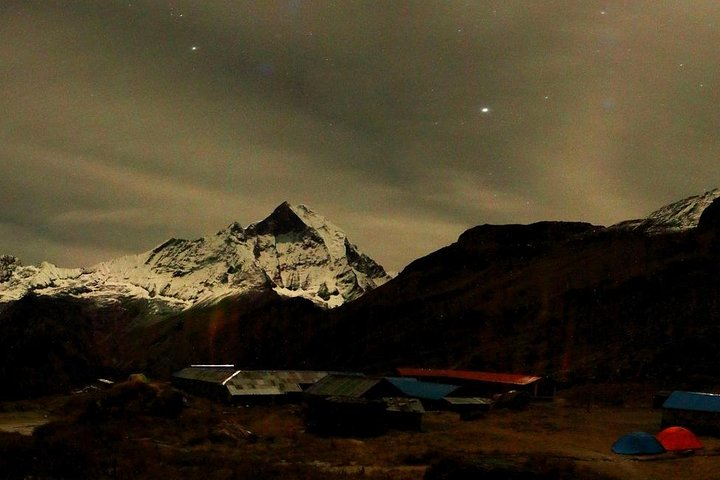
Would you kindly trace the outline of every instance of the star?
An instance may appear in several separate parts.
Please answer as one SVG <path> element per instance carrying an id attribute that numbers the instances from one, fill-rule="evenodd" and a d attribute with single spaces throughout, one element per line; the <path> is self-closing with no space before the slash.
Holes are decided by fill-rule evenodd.
<path id="1" fill-rule="evenodd" d="M 489 111 L 491 111 L 489 107 L 481 107 L 480 109 L 480 113 L 486 114 L 491 112 Z"/>
<path id="2" fill-rule="evenodd" d="M 197 51 L 199 47 L 197 46 L 191 46 L 191 51 Z"/>

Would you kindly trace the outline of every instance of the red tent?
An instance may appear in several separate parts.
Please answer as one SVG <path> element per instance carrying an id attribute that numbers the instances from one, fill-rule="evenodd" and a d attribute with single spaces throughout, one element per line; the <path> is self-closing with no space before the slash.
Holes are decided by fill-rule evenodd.
<path id="1" fill-rule="evenodd" d="M 703 448 L 702 444 L 696 436 L 690 431 L 682 427 L 676 426 L 672 426 L 663 430 L 656 435 L 657 439 L 667 451 L 675 451 L 694 450 Z"/>

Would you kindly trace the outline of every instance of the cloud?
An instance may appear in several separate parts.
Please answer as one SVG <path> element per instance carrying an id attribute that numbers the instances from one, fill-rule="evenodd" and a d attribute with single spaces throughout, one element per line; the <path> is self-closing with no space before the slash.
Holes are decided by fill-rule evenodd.
<path id="1" fill-rule="evenodd" d="M 71 241 L 66 242 L 44 236 L 34 229 L 10 223 L 0 222 L 0 238 L 5 239 L 2 243 L 2 253 L 17 256 L 24 265 L 36 264 L 42 261 L 50 261 L 62 267 L 69 267 L 88 266 L 105 260 L 122 256 L 128 253 L 125 249 L 99 245 L 91 245 Z M 78 263 L 78 259 L 82 259 L 84 263 Z"/>
<path id="2" fill-rule="evenodd" d="M 104 251 L 131 253 L 148 249 L 171 236 L 196 238 L 236 221 L 245 224 L 264 218 L 279 202 L 305 203 L 346 230 L 352 241 L 396 271 L 412 259 L 451 242 L 465 229 L 480 223 L 519 223 L 548 219 L 579 220 L 607 224 L 643 215 L 664 204 L 717 186 L 719 84 L 715 47 L 720 41 L 720 3 L 708 0 L 687 4 L 640 1 L 610 6 L 592 1 L 395 2 L 379 5 L 371 2 L 293 1 L 56 2 L 4 1 L 0 27 L 6 34 L 0 48 L 0 201 L 0 221 L 12 226 L 0 240 L 0 251 L 19 251 L 34 262 L 58 254 L 70 264 L 87 264 Z"/>
<path id="3" fill-rule="evenodd" d="M 405 258 L 412 260 L 422 257 L 437 249 L 438 245 L 443 246 L 451 244 L 457 240 L 458 232 L 465 230 L 465 225 L 440 218 L 432 218 L 400 214 L 388 215 L 386 211 L 379 215 L 348 215 L 348 222 L 355 226 L 351 240 L 360 246 L 368 255 L 382 263 L 382 259 Z M 386 269 L 396 272 L 404 268 L 405 264 L 393 262 L 382 264 Z M 364 244 L 368 247 L 362 248 Z"/>

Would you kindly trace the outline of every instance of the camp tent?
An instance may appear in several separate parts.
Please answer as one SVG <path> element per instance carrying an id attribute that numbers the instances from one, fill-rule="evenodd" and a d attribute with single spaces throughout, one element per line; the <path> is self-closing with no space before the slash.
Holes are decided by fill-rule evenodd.
<path id="1" fill-rule="evenodd" d="M 703 448 L 702 444 L 696 436 L 691 431 L 679 426 L 672 426 L 663 430 L 656 435 L 656 438 L 667 451 L 679 451 L 694 450 Z"/>
<path id="2" fill-rule="evenodd" d="M 630 455 L 655 454 L 663 453 L 665 450 L 658 440 L 651 434 L 644 432 L 632 432 L 622 436 L 611 446 L 614 453 Z"/>

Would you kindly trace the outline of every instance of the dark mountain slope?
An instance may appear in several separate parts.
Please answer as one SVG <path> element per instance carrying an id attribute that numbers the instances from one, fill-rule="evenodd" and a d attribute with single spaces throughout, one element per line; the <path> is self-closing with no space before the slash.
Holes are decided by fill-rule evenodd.
<path id="1" fill-rule="evenodd" d="M 308 300 L 300 298 L 287 298 L 270 291 L 254 293 L 226 299 L 220 303 L 203 308 L 194 308 L 167 318 L 150 326 L 134 330 L 135 340 L 127 345 L 125 368 L 148 372 L 158 377 L 167 377 L 173 372 L 191 364 L 235 364 L 244 368 L 268 369 L 273 368 L 309 368 L 307 347 L 317 331 L 326 311 Z"/>
<path id="2" fill-rule="evenodd" d="M 714 373 L 714 362 L 720 357 L 712 345 L 720 339 L 720 273 L 720 255 L 715 247 L 716 225 L 703 225 L 703 234 L 695 230 L 651 236 L 636 232 L 580 224 L 547 222 L 524 226 L 480 226 L 468 231 L 454 244 L 413 263 L 392 282 L 335 311 L 318 340 L 318 345 L 335 344 L 343 348 L 323 351 L 317 362 L 329 365 L 386 370 L 401 364 L 435 367 L 449 366 L 510 371 L 533 371 L 567 379 L 589 376 L 611 378 L 667 375 L 674 372 Z"/>
<path id="3" fill-rule="evenodd" d="M 145 314 L 147 305 L 143 302 L 129 302 L 123 305 L 99 305 L 94 302 L 68 297 L 54 297 L 37 296 L 30 294 L 11 304 L 0 313 L 0 378 L 6 387 L 0 390 L 0 398 L 33 396 L 68 389 L 116 370 L 123 352 L 123 346 L 128 342 L 127 327 L 135 319 Z"/>
<path id="4" fill-rule="evenodd" d="M 142 302 L 102 305 L 84 299 L 28 295 L 0 312 L 0 377 L 7 388 L 0 389 L 0 398 L 20 398 L 68 390 L 101 377 L 122 378 L 132 372 L 142 371 L 155 378 L 168 378 L 171 373 L 193 363 L 233 363 L 249 368 L 310 368 L 306 361 L 307 347 L 322 321 L 325 310 L 307 299 L 283 297 L 271 291 L 252 293 L 230 298 L 203 308 L 195 308 L 148 322 L 148 305 Z"/>

